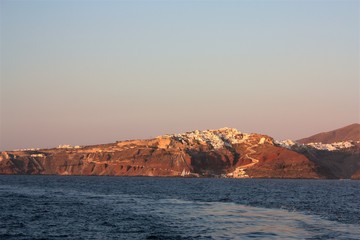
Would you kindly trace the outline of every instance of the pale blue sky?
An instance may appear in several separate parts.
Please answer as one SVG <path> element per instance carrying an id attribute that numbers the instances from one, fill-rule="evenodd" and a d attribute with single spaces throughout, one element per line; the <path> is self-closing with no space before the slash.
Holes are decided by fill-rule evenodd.
<path id="1" fill-rule="evenodd" d="M 291 138 L 296 139 L 322 131 L 330 130 L 359 121 L 359 1 L 136 1 L 11 1 L 1 0 L 1 135 L 0 150 L 30 147 L 50 147 L 62 144 L 80 145 L 111 142 L 128 139 L 153 137 L 167 133 L 176 133 L 198 129 L 213 129 L 227 126 L 236 128 L 241 131 L 263 133 L 279 139 Z"/>

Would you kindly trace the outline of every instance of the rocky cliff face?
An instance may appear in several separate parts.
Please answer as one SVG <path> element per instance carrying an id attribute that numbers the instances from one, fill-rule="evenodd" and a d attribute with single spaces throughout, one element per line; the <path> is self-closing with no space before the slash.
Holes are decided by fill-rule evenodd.
<path id="1" fill-rule="evenodd" d="M 2 152 L 0 158 L 0 174 L 46 174 L 69 175 L 103 175 L 126 176 L 181 176 L 185 177 L 214 176 L 241 178 L 329 178 L 334 176 L 324 168 L 303 154 L 283 147 L 275 143 L 271 137 L 258 134 L 246 134 L 230 128 L 217 129 L 219 130 L 196 131 L 179 134 L 161 136 L 153 139 L 125 141 L 108 144 L 73 148 L 69 146 L 51 149 L 37 149 Z"/>
<path id="2" fill-rule="evenodd" d="M 343 179 L 347 179 L 354 178 L 353 176 L 355 173 L 360 171 L 360 142 L 350 142 L 347 147 L 332 149 L 334 148 L 330 148 L 330 150 L 316 147 L 312 145 L 293 145 L 292 150 L 302 154 L 315 163 L 327 172 L 331 174 L 334 178 Z M 334 144 L 338 146 L 338 143 Z"/>
<path id="3" fill-rule="evenodd" d="M 308 138 L 302 139 L 297 142 L 289 140 L 276 143 L 282 146 L 305 156 L 310 160 L 318 165 L 325 172 L 326 172 L 335 178 L 344 179 L 359 179 L 360 167 L 360 124 L 354 124 L 332 131 L 314 135 Z"/>

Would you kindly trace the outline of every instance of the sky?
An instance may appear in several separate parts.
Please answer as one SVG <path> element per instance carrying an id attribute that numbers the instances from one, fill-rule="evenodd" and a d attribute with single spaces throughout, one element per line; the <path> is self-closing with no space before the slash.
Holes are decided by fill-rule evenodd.
<path id="1" fill-rule="evenodd" d="M 0 63 L 1 69 L 0 150 L 39 147 L 47 148 L 61 144 L 84 145 L 113 142 L 127 139 L 150 138 L 165 134 L 225 127 L 233 127 L 243 132 L 268 134 L 276 139 L 297 139 L 348 125 L 360 121 L 359 98 L 359 1 L 291 1 L 84 1 L 51 0 L 35 1 L 0 0 Z"/>

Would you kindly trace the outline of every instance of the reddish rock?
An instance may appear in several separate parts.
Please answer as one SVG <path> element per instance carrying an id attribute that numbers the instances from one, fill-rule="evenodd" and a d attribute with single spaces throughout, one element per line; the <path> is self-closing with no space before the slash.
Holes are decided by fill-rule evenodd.
<path id="1" fill-rule="evenodd" d="M 247 134 L 239 132 L 235 129 L 224 128 L 218 130 L 196 131 L 180 134 L 162 136 L 154 139 L 125 141 L 102 145 L 88 146 L 77 148 L 60 148 L 2 152 L 0 158 L 0 174 L 45 174 L 68 175 L 102 175 L 125 176 L 222 176 L 241 178 L 323 178 L 332 177 L 322 167 L 304 155 L 275 145 L 273 139 L 269 136 L 257 134 Z"/>

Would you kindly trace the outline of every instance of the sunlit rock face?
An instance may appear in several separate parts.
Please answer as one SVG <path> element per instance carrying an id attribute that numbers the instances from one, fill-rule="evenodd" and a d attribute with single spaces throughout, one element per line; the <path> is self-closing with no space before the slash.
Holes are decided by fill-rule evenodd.
<path id="1" fill-rule="evenodd" d="M 217 177 L 240 178 L 332 178 L 336 177 L 333 173 L 299 151 L 292 149 L 293 143 L 281 144 L 267 135 L 243 133 L 233 128 L 221 128 L 221 129 L 201 131 L 197 130 L 190 132 L 160 136 L 152 139 L 121 141 L 115 143 L 90 146 L 76 146 L 64 145 L 51 149 L 27 149 L 4 152 L 0 154 L 0 174 L 45 174 L 68 175 L 102 175 L 125 176 L 162 176 L 185 177 Z"/>

